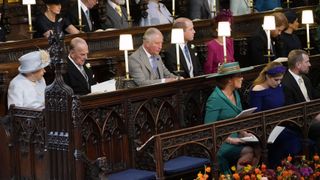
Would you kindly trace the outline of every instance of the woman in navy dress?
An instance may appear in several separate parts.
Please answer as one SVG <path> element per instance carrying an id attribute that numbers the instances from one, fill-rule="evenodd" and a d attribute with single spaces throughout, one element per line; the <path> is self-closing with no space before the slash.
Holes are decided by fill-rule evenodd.
<path id="1" fill-rule="evenodd" d="M 285 102 L 284 94 L 283 89 L 281 85 L 281 81 L 286 70 L 286 68 L 279 62 L 273 62 L 268 63 L 265 67 L 260 73 L 257 79 L 253 83 L 253 87 L 250 92 L 250 107 L 257 107 L 257 111 L 262 111 L 280 107 L 284 106 Z M 268 147 L 269 151 L 269 163 L 271 167 L 280 164 L 281 160 L 290 154 L 295 155 L 299 153 L 301 149 L 301 145 L 300 138 L 298 133 L 286 127 L 280 134 L 277 138 L 273 144 Z"/>
<path id="2" fill-rule="evenodd" d="M 77 29 L 77 28 L 73 26 L 67 18 L 60 17 L 61 5 L 62 1 L 64 0 L 44 0 L 45 5 L 46 3 L 46 8 L 47 8 L 45 12 L 37 16 L 35 21 L 34 26 L 36 32 L 33 34 L 34 38 L 39 38 L 44 37 L 48 38 L 55 28 L 59 28 L 57 29 L 60 33 L 62 31 L 66 32 L 70 34 L 76 34 L 81 32 Z"/>

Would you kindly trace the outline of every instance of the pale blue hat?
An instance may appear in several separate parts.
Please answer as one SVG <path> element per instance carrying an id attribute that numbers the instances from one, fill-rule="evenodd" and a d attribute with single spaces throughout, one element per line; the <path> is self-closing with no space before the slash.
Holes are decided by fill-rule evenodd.
<path id="1" fill-rule="evenodd" d="M 18 69 L 20 73 L 29 73 L 34 72 L 40 69 L 44 68 L 50 64 L 50 56 L 48 52 L 44 50 L 38 50 L 40 51 L 35 51 L 28 53 L 24 55 L 19 58 L 20 65 Z"/>

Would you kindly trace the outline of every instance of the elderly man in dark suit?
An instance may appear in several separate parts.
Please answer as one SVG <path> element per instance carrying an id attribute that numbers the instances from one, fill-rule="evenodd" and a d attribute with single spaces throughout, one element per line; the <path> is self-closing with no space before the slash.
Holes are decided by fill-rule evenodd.
<path id="1" fill-rule="evenodd" d="M 180 44 L 179 47 L 180 55 L 181 70 L 184 71 L 180 75 L 184 77 L 184 78 L 188 78 L 198 76 L 203 74 L 202 66 L 200 64 L 199 60 L 197 56 L 195 56 L 195 53 L 189 42 L 193 40 L 195 32 L 193 23 L 190 19 L 186 18 L 179 18 L 174 21 L 173 28 L 182 28 L 184 32 L 184 36 L 185 44 Z M 169 71 L 172 72 L 176 71 L 177 69 L 176 51 L 175 44 L 171 44 L 165 51 L 165 60 L 164 62 Z"/>
<path id="2" fill-rule="evenodd" d="M 101 25 L 103 29 L 113 28 L 118 29 L 124 29 L 129 27 L 128 24 L 128 20 L 126 8 L 122 6 L 125 3 L 124 0 L 107 0 L 106 3 L 106 11 L 105 18 L 106 18 L 105 22 L 102 22 Z"/>
<path id="3" fill-rule="evenodd" d="M 159 54 L 162 48 L 163 38 L 162 33 L 158 29 L 154 28 L 148 28 L 144 34 L 143 39 L 143 43 L 129 58 L 129 73 L 137 85 L 138 84 L 140 86 L 153 84 L 157 83 L 174 81 L 177 77 L 167 69 L 163 63 Z"/>
<path id="4" fill-rule="evenodd" d="M 288 58 L 288 70 L 284 76 L 282 80 L 282 84 L 284 89 L 285 99 L 285 103 L 288 105 L 302 102 L 309 101 L 311 100 L 319 97 L 319 93 L 317 91 L 312 85 L 310 79 L 304 74 L 307 74 L 311 65 L 310 63 L 308 54 L 304 50 L 300 50 L 296 49 L 298 50 L 293 50 L 289 53 Z"/>
<path id="5" fill-rule="evenodd" d="M 97 3 L 98 5 L 98 0 L 83 0 L 79 1 L 81 4 L 81 22 L 84 26 L 82 29 L 83 32 L 92 32 L 96 30 L 95 23 L 92 19 L 93 19 L 90 11 Z M 74 8 L 78 6 L 72 6 L 74 7 L 69 10 L 71 11 L 67 11 L 66 16 L 70 21 L 71 23 L 72 24 L 77 27 L 78 24 L 79 26 L 79 21 L 78 8 Z"/>
<path id="6" fill-rule="evenodd" d="M 198 19 L 207 19 L 211 18 L 210 4 L 209 4 L 208 0 L 189 0 L 188 5 L 188 14 L 189 18 L 193 20 Z M 209 1 L 211 2 L 213 0 Z"/>
<path id="7" fill-rule="evenodd" d="M 90 64 L 86 62 L 87 56 L 89 52 L 87 43 L 84 39 L 77 37 L 73 39 L 72 39 L 70 43 L 70 51 L 67 60 L 67 71 L 64 75 L 63 77 L 66 84 L 70 86 L 73 90 L 75 94 L 79 95 L 83 95 L 87 94 L 91 92 L 91 85 L 93 85 L 96 83 L 93 77 L 93 74 L 90 68 Z"/>

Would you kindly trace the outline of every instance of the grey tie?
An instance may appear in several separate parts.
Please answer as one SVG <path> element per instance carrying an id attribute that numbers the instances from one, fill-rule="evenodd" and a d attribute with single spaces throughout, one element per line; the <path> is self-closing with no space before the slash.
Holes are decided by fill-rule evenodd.
<path id="1" fill-rule="evenodd" d="M 309 102 L 310 100 L 309 96 L 308 95 L 306 87 L 303 79 L 302 78 L 301 76 L 298 80 L 298 84 L 303 95 L 306 101 Z"/>
<path id="2" fill-rule="evenodd" d="M 84 66 L 79 66 L 80 70 L 81 73 L 87 82 L 88 84 L 88 77 L 83 67 Z"/>
<path id="3" fill-rule="evenodd" d="M 149 57 L 151 58 L 151 66 L 154 73 L 158 76 L 159 76 L 158 69 L 157 61 L 158 61 L 157 57 L 153 56 Z"/>
<path id="4" fill-rule="evenodd" d="M 193 66 L 189 50 L 187 45 L 185 45 L 184 48 L 184 52 L 188 62 L 187 65 L 188 65 L 189 75 L 190 77 L 194 77 L 193 70 Z"/>
<path id="5" fill-rule="evenodd" d="M 88 8 L 85 12 L 87 20 L 89 26 L 90 32 L 92 29 L 92 25 L 90 17 L 90 12 Z"/>

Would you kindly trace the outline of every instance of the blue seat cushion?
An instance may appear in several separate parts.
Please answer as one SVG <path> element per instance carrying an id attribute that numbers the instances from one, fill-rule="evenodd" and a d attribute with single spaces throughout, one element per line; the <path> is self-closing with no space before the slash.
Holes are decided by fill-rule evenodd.
<path id="1" fill-rule="evenodd" d="M 210 163 L 210 160 L 205 158 L 192 157 L 188 156 L 179 156 L 179 157 L 172 159 L 164 163 L 164 170 L 166 174 L 172 174 L 185 171 L 196 168 L 198 168 L 206 164 Z"/>
<path id="2" fill-rule="evenodd" d="M 108 180 L 142 180 L 151 180 L 155 179 L 156 173 L 152 171 L 143 170 L 133 169 L 126 169 L 128 170 L 118 172 L 116 173 L 111 174 L 108 176 Z"/>

